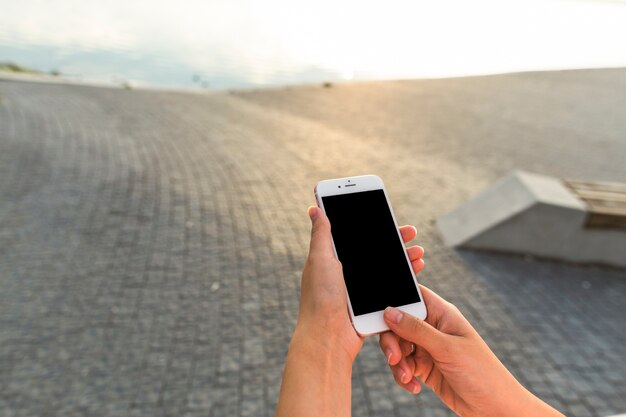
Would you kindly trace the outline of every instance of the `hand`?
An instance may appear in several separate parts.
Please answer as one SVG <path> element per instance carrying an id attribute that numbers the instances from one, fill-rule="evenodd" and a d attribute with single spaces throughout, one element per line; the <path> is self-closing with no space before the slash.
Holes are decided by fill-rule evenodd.
<path id="1" fill-rule="evenodd" d="M 349 416 L 351 412 L 351 380 L 352 364 L 362 346 L 363 340 L 352 327 L 348 311 L 346 291 L 341 265 L 334 255 L 329 222 L 323 211 L 315 207 L 311 207 L 308 212 L 313 224 L 309 256 L 306 262 L 302 278 L 300 311 L 295 332 L 291 341 L 286 361 L 276 415 L 280 417 L 304 417 Z M 424 249 L 415 246 L 407 249 L 416 273 L 424 267 L 421 258 Z M 417 233 L 413 226 L 405 226 L 400 228 L 404 242 L 412 240 Z"/>
<path id="2" fill-rule="evenodd" d="M 352 325 L 349 317 L 345 284 L 341 265 L 335 256 L 332 245 L 330 222 L 322 210 L 316 207 L 310 207 L 308 212 L 312 222 L 312 230 L 309 255 L 305 265 L 302 277 L 300 309 L 297 328 L 306 329 L 309 338 L 318 336 L 322 339 L 320 343 L 328 342 L 335 349 L 339 349 L 346 354 L 351 361 L 355 359 L 363 343 L 363 338 L 358 335 Z M 420 246 L 412 246 L 406 249 L 416 274 L 423 269 L 424 265 L 422 258 L 424 251 Z M 416 235 L 416 229 L 412 226 L 403 226 L 399 229 L 405 243 L 414 239 Z"/>
<path id="3" fill-rule="evenodd" d="M 508 415 L 560 416 L 562 415 L 524 389 L 497 358 L 477 332 L 457 308 L 424 286 L 420 286 L 427 309 L 427 319 L 423 321 L 397 309 L 389 307 L 385 310 L 384 319 L 392 331 L 380 335 L 380 346 L 386 356 L 396 382 L 414 395 L 421 391 L 420 381 L 429 386 L 450 409 L 462 416 L 497 416 Z"/>

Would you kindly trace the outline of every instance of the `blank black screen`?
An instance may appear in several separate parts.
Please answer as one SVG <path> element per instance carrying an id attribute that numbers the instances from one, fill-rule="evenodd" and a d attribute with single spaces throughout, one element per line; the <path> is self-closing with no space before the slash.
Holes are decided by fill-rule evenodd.
<path id="1" fill-rule="evenodd" d="M 382 189 L 341 195 L 322 197 L 324 207 L 331 224 L 331 231 L 338 258 L 342 263 L 345 282 L 355 316 L 382 310 L 389 306 L 395 307 L 418 302 L 420 299 L 408 264 L 404 252 L 405 248 L 398 236 L 383 190 Z"/>

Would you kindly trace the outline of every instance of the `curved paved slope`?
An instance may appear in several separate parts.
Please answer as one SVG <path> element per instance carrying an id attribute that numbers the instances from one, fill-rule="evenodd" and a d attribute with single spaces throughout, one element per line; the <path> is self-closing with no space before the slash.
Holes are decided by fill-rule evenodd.
<path id="1" fill-rule="evenodd" d="M 623 180 L 626 176 L 626 70 L 511 75 L 448 80 L 373 83 L 329 88 L 314 87 L 204 95 L 102 89 L 88 87 L 0 82 L 0 415 L 174 416 L 272 416 L 284 357 L 297 312 L 299 276 L 307 248 L 309 226 L 305 210 L 313 202 L 312 188 L 317 179 L 374 172 L 386 180 L 399 222 L 417 224 L 420 243 L 427 247 L 426 268 L 420 279 L 459 306 L 470 317 L 503 360 L 526 385 L 571 416 L 600 416 L 625 411 L 626 272 L 483 254 L 455 252 L 442 246 L 433 220 L 513 168 L 583 179 Z M 354 371 L 354 416 L 450 415 L 430 392 L 415 398 L 394 387 L 374 340 L 367 342 Z"/>

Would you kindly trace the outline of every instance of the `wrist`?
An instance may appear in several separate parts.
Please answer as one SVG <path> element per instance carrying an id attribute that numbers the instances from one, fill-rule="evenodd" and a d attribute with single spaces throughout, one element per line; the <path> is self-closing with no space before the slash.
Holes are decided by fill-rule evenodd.
<path id="1" fill-rule="evenodd" d="M 279 403 L 277 409 L 276 416 L 300 416 L 305 417 L 349 416 L 351 408 L 351 383 L 352 361 L 345 351 L 333 347 L 335 338 L 331 335 L 325 338 L 319 329 L 303 326 L 299 323 L 295 331 L 290 344 L 284 372 Z"/>
<path id="2" fill-rule="evenodd" d="M 493 395 L 497 400 L 489 406 L 477 413 L 469 413 L 470 416 L 474 415 L 482 417 L 489 416 L 500 416 L 505 415 L 513 417 L 537 416 L 546 417 L 564 417 L 563 415 L 536 396 L 529 391 L 516 380 L 513 377 L 510 384 L 502 384 L 500 390 L 494 390 Z"/>
<path id="3" fill-rule="evenodd" d="M 328 364 L 334 367 L 347 368 L 351 368 L 354 361 L 355 357 L 345 345 L 340 334 L 321 327 L 298 323 L 295 330 L 290 344 L 289 351 L 297 352 L 323 364 Z"/>
<path id="4" fill-rule="evenodd" d="M 519 411 L 518 416 L 525 416 L 529 415 L 547 417 L 564 417 L 564 415 L 560 412 L 524 388 L 526 394 L 524 399 L 524 403 L 522 403 L 523 408 L 518 408 Z"/>

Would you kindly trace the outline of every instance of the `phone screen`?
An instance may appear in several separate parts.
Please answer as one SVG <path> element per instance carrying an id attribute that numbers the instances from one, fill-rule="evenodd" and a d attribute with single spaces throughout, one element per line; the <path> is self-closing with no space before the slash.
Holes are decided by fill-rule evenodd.
<path id="1" fill-rule="evenodd" d="M 420 298 L 414 282 L 410 265 L 406 261 L 404 244 L 400 241 L 383 189 L 346 194 L 322 197 L 324 208 L 331 224 L 331 231 L 338 257 L 343 267 L 344 277 L 353 312 L 355 316 L 382 310 L 389 306 L 395 307 L 419 302 Z"/>

